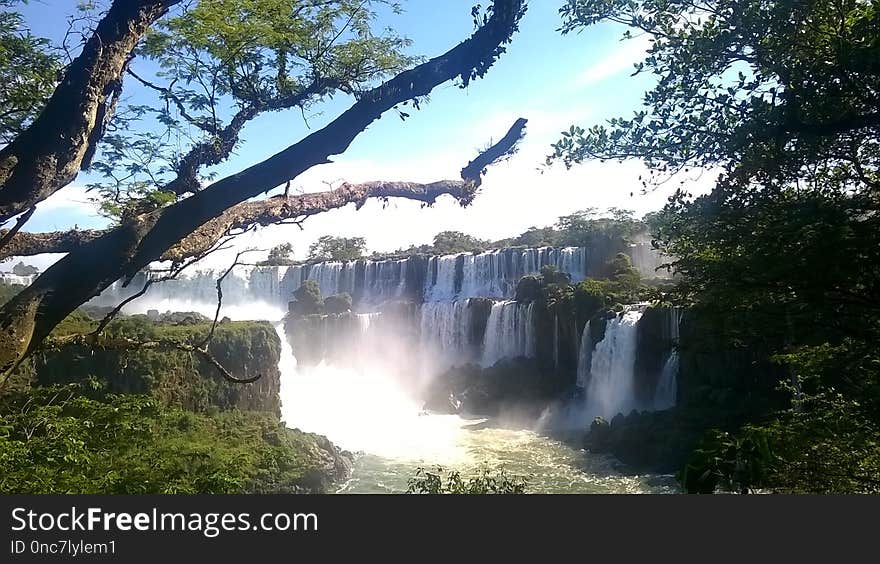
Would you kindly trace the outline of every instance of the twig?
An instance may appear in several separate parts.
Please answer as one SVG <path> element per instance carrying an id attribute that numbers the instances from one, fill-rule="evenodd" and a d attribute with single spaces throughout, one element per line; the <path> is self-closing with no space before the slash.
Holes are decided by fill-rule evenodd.
<path id="1" fill-rule="evenodd" d="M 216 280 L 217 298 L 217 305 L 212 325 L 209 333 L 205 339 L 201 344 L 199 348 L 207 352 L 207 346 L 213 337 L 218 320 L 222 305 L 222 281 L 231 273 L 235 266 L 243 265 L 239 261 L 242 255 L 251 252 L 263 252 L 258 249 L 247 249 L 237 253 L 236 257 L 233 262 L 221 276 Z"/>
<path id="2" fill-rule="evenodd" d="M 36 210 L 35 204 L 22 214 L 17 221 L 15 226 L 8 231 L 0 240 L 0 249 L 4 248 L 21 228 L 30 218 Z"/>

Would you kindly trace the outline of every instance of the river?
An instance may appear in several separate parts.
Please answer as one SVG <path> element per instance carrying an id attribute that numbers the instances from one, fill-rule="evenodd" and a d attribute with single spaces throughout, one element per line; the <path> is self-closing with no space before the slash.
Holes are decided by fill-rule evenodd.
<path id="1" fill-rule="evenodd" d="M 420 466 L 431 471 L 439 467 L 471 475 L 486 467 L 526 478 L 529 493 L 675 493 L 676 485 L 672 476 L 625 474 L 613 459 L 594 455 L 528 429 L 499 427 L 483 419 L 468 420 L 456 415 L 426 414 L 418 403 L 381 373 L 324 365 L 299 370 L 287 340 L 282 337 L 281 384 L 282 417 L 288 426 L 325 435 L 340 447 L 356 454 L 352 475 L 339 489 L 339 493 L 398 493 L 406 491 L 408 481 Z"/>

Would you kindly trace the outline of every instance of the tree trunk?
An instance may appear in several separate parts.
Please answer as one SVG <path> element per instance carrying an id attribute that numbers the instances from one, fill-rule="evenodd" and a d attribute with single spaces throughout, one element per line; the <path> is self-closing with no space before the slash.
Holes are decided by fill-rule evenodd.
<path id="1" fill-rule="evenodd" d="M 0 224 L 30 208 L 73 181 L 80 169 L 86 166 L 112 112 L 113 102 L 121 92 L 123 74 L 133 50 L 144 32 L 173 5 L 181 0 L 116 0 L 103 18 L 77 58 L 69 66 L 63 78 L 37 119 L 11 143 L 0 151 Z"/>

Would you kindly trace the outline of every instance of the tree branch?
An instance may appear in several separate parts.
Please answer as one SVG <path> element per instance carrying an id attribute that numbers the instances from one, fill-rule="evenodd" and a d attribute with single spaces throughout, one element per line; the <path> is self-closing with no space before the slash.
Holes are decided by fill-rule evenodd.
<path id="1" fill-rule="evenodd" d="M 267 226 L 289 219 L 301 219 L 353 203 L 359 208 L 370 198 L 387 198 L 396 197 L 419 201 L 431 206 L 442 194 L 450 195 L 465 206 L 471 203 L 482 181 L 482 176 L 491 164 L 511 154 L 525 133 L 526 119 L 520 117 L 500 141 L 482 152 L 461 171 L 463 180 L 444 180 L 426 184 L 400 181 L 375 181 L 357 184 L 345 183 L 335 190 L 290 196 L 289 192 L 262 201 L 241 203 L 231 208 L 219 217 L 206 223 L 162 255 L 162 260 L 180 261 L 199 254 L 235 229 L 246 229 L 253 225 Z M 0 260 L 14 256 L 30 256 L 38 254 L 71 252 L 109 232 L 96 230 L 41 233 L 17 233 L 6 247 L 0 248 Z M 8 232 L 0 229 L 0 237 L 8 236 Z"/>
<path id="2" fill-rule="evenodd" d="M 77 250 L 108 232 L 104 230 L 71 230 L 44 233 L 12 232 L 12 236 L 0 250 L 0 260 L 15 256 L 31 256 L 46 253 L 68 253 Z M 0 230 L 0 237 L 9 237 L 11 230 Z"/>
<path id="3" fill-rule="evenodd" d="M 459 77 L 466 86 L 473 78 L 483 76 L 511 39 L 525 10 L 525 0 L 494 0 L 491 17 L 467 39 L 443 54 L 398 75 L 361 95 L 351 107 L 326 126 L 264 161 L 223 179 L 169 206 L 128 218 L 121 225 L 71 253 L 50 267 L 28 287 L 0 308 L 0 374 L 7 375 L 50 334 L 52 329 L 74 310 L 118 279 L 132 276 L 167 253 L 204 224 L 223 215 L 228 209 L 281 185 L 316 165 L 328 162 L 330 156 L 344 152 L 354 139 L 385 112 L 406 101 L 429 94 L 439 84 Z M 417 190 L 398 185 L 386 189 L 374 188 L 369 196 L 408 196 L 432 202 L 444 190 L 428 184 Z M 318 205 L 313 213 L 353 201 L 363 201 L 364 193 L 355 193 L 346 198 L 338 195 L 333 201 Z M 196 250 L 210 247 L 208 239 L 192 247 Z M 475 188 L 470 187 L 465 194 L 465 202 L 469 202 Z M 300 196 L 314 199 L 316 194 Z"/>

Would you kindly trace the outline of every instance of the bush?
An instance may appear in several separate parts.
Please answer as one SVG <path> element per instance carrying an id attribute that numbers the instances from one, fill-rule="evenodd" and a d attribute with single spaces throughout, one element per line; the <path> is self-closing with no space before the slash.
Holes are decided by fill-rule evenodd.
<path id="1" fill-rule="evenodd" d="M 0 401 L 0 494 L 34 494 L 53 493 L 76 494 L 145 494 L 168 493 L 206 494 L 223 493 L 293 493 L 303 491 L 322 491 L 326 486 L 324 467 L 328 458 L 338 458 L 338 454 L 323 438 L 285 428 L 276 417 L 263 413 L 228 411 L 209 416 L 162 405 L 148 396 L 102 394 L 72 385 L 34 389 L 6 394 Z"/>
<path id="2" fill-rule="evenodd" d="M 446 471 L 441 467 L 437 467 L 435 474 L 422 468 L 418 468 L 414 477 L 409 479 L 406 493 L 411 494 L 524 494 L 528 483 L 523 477 L 515 476 L 509 476 L 504 469 L 499 470 L 496 476 L 488 467 L 483 467 L 476 476 L 464 479 L 458 471 Z"/>
<path id="3" fill-rule="evenodd" d="M 349 312 L 352 308 L 352 297 L 347 292 L 327 297 L 324 301 L 323 308 L 324 313 L 329 314 L 340 314 Z"/>
<path id="4" fill-rule="evenodd" d="M 320 287 L 316 281 L 312 280 L 306 280 L 293 294 L 294 301 L 290 303 L 289 308 L 292 313 L 302 316 L 318 314 L 322 313 L 324 306 L 324 302 L 322 298 Z"/>

